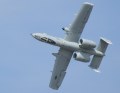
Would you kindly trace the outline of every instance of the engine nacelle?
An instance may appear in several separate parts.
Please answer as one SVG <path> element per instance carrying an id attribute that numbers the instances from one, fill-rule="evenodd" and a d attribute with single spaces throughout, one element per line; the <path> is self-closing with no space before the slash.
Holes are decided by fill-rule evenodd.
<path id="1" fill-rule="evenodd" d="M 90 40 L 84 39 L 80 39 L 80 45 L 79 45 L 81 48 L 92 49 L 96 47 L 96 43 Z"/>
<path id="2" fill-rule="evenodd" d="M 81 52 L 76 52 L 73 54 L 73 58 L 78 61 L 87 62 L 91 61 L 90 60 L 90 54 L 85 53 Z"/>

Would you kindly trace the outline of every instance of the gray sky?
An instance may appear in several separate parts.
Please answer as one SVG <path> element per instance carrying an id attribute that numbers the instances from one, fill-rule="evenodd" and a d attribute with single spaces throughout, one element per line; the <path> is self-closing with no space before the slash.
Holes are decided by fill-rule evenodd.
<path id="1" fill-rule="evenodd" d="M 80 9 L 82 3 L 86 1 L 86 0 L 0 0 L 0 58 L 0 93 L 105 93 L 103 92 L 110 93 L 120 93 L 120 59 L 119 55 L 120 37 L 120 10 L 119 12 L 120 6 L 120 0 L 88 0 L 94 4 L 94 8 L 82 35 L 82 37 L 93 40 L 98 43 L 101 36 L 105 37 L 111 40 L 114 44 L 110 45 L 106 53 L 107 56 L 103 59 L 102 64 L 100 68 L 101 72 L 100 74 L 94 72 L 90 69 L 88 67 L 89 64 L 79 62 L 72 59 L 70 64 L 67 70 L 67 73 L 62 85 L 58 91 L 53 90 L 48 87 L 51 75 L 51 72 L 53 68 L 55 57 L 50 54 L 56 52 L 57 52 L 59 48 L 46 44 L 39 42 L 31 37 L 30 33 L 40 32 L 44 32 L 51 35 L 63 38 L 65 35 L 64 31 L 61 30 L 61 28 L 67 26 L 71 23 L 74 18 L 74 14 Z"/>

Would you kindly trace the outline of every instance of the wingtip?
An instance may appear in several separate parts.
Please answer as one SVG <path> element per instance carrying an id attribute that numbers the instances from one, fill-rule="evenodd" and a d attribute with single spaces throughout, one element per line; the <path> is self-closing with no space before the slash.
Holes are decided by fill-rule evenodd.
<path id="1" fill-rule="evenodd" d="M 107 43 L 110 44 L 111 44 L 113 43 L 109 40 L 105 38 L 101 37 L 101 41 L 102 40 Z"/>
<path id="2" fill-rule="evenodd" d="M 90 66 L 90 65 L 87 67 L 90 67 L 93 71 L 97 73 L 101 73 L 101 71 Z"/>
<path id="3" fill-rule="evenodd" d="M 85 2 L 83 4 L 94 6 L 94 4 L 93 3 Z"/>
<path id="4" fill-rule="evenodd" d="M 93 69 L 93 71 L 97 73 L 102 73 L 97 69 Z"/>

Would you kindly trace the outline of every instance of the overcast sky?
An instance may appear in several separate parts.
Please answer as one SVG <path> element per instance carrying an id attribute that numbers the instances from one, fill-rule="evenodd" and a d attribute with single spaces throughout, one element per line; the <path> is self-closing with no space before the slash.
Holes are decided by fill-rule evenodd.
<path id="1" fill-rule="evenodd" d="M 79 62 L 72 59 L 70 64 L 67 70 L 66 76 L 59 90 L 53 90 L 49 88 L 49 84 L 51 76 L 51 72 L 53 68 L 55 57 L 50 54 L 55 52 L 57 52 L 59 48 L 40 42 L 32 38 L 30 34 L 37 32 L 43 32 L 49 34 L 53 36 L 64 38 L 65 32 L 60 28 L 68 26 L 74 18 L 74 14 L 80 9 L 82 3 L 86 1 L 86 0 L 0 0 L 0 93 L 106 93 L 120 93 L 120 0 L 88 0 L 88 1 L 93 3 L 94 7 L 90 17 L 83 32 L 82 37 L 92 40 L 98 43 L 101 36 L 109 39 L 114 43 L 109 46 L 100 68 L 101 73 L 96 73 L 89 68 L 88 67 L 89 64 Z"/>

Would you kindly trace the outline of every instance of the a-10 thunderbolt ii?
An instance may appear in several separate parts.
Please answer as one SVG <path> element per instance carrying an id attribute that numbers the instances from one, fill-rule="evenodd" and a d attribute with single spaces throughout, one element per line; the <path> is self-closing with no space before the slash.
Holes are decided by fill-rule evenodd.
<path id="1" fill-rule="evenodd" d="M 101 38 L 99 44 L 97 48 L 96 47 L 96 43 L 90 40 L 84 39 L 79 39 L 82 33 L 86 23 L 87 22 L 91 12 L 93 8 L 93 4 L 92 3 L 84 2 L 80 10 L 76 16 L 72 24 L 69 25 L 69 27 L 62 28 L 66 33 L 66 35 L 64 39 L 60 38 L 58 38 L 48 35 L 44 33 L 33 33 L 32 36 L 36 39 L 43 42 L 56 46 L 60 47 L 58 53 L 53 53 L 53 54 L 56 58 L 50 82 L 49 87 L 53 89 L 58 90 L 60 86 L 61 85 L 66 73 L 66 70 L 70 62 L 72 55 L 75 60 L 80 61 L 86 63 L 90 61 L 90 56 L 94 55 L 93 56 L 92 60 L 89 66 L 91 68 L 96 71 L 98 71 L 98 69 L 104 56 L 105 56 L 105 52 L 108 45 L 108 44 L 112 44 L 110 43 L 112 42 L 104 38 Z"/>

